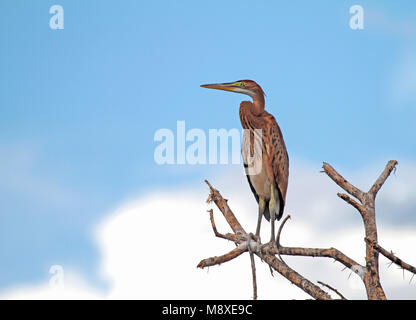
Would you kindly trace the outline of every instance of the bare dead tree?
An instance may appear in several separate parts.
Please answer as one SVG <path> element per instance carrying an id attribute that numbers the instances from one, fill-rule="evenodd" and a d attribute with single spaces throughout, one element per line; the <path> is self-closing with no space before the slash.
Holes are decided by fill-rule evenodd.
<path id="1" fill-rule="evenodd" d="M 215 224 L 213 210 L 209 210 L 212 229 L 216 237 L 235 242 L 236 248 L 223 255 L 203 259 L 196 267 L 201 268 L 222 264 L 236 258 L 244 253 L 249 252 L 252 269 L 253 285 L 253 299 L 257 298 L 256 274 L 253 255 L 257 256 L 270 267 L 315 299 L 329 300 L 333 298 L 318 286 L 287 265 L 281 257 L 285 255 L 296 256 L 332 258 L 342 264 L 360 277 L 364 283 L 368 299 L 373 300 L 385 300 L 386 296 L 380 282 L 379 269 L 379 253 L 405 270 L 416 275 L 416 268 L 403 261 L 392 253 L 386 250 L 378 244 L 376 219 L 375 214 L 375 200 L 378 192 L 398 163 L 396 160 L 390 160 L 385 168 L 368 192 L 364 192 L 350 183 L 331 166 L 327 163 L 323 163 L 323 171 L 339 186 L 346 192 L 336 194 L 342 199 L 357 209 L 362 218 L 365 230 L 365 236 L 364 240 L 366 245 L 365 265 L 361 265 L 337 249 L 333 248 L 319 248 L 285 247 L 280 244 L 280 237 L 283 227 L 291 216 L 287 216 L 281 223 L 276 238 L 278 251 L 268 243 L 263 244 L 251 233 L 245 231 L 227 204 L 227 200 L 222 197 L 219 191 L 212 187 L 210 183 L 205 181 L 211 190 L 207 202 L 214 202 L 223 215 L 233 232 L 225 234 L 219 233 Z M 318 280 L 318 283 L 334 292 L 342 299 L 346 299 L 338 290 Z"/>

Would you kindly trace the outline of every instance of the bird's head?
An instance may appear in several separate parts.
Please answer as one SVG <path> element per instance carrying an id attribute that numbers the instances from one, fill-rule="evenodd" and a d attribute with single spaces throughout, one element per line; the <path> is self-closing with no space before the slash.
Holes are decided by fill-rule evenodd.
<path id="1" fill-rule="evenodd" d="M 245 94 L 251 96 L 254 100 L 259 98 L 263 98 L 264 93 L 261 87 L 255 81 L 249 80 L 240 80 L 235 82 L 226 83 L 208 84 L 202 85 L 200 86 L 206 88 L 215 89 L 229 91 Z"/>

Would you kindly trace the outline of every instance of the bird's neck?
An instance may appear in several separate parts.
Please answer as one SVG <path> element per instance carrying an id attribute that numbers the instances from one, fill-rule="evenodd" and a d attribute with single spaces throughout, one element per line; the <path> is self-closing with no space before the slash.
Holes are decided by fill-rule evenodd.
<path id="1" fill-rule="evenodd" d="M 256 95 L 252 97 L 253 99 L 252 110 L 251 110 L 253 114 L 258 115 L 260 115 L 265 109 L 265 100 L 263 95 Z"/>

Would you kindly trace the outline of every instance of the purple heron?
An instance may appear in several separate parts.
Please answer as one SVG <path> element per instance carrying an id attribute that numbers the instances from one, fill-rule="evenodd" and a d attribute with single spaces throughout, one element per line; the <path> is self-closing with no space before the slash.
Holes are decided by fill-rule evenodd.
<path id="1" fill-rule="evenodd" d="M 270 242 L 275 246 L 275 219 L 280 220 L 283 214 L 288 183 L 289 169 L 289 160 L 284 140 L 279 126 L 273 116 L 265 110 L 265 95 L 262 89 L 255 81 L 249 80 L 241 80 L 230 83 L 225 83 L 201 85 L 201 87 L 235 92 L 245 94 L 251 97 L 253 101 L 245 101 L 241 102 L 239 112 L 241 123 L 246 132 L 249 132 L 249 138 L 245 140 L 243 135 L 242 153 L 246 175 L 251 189 L 258 203 L 259 211 L 256 232 L 258 238 L 260 234 L 260 228 L 263 214 L 267 221 L 271 221 L 271 238 Z M 261 150 L 261 152 L 256 152 L 256 150 Z"/>

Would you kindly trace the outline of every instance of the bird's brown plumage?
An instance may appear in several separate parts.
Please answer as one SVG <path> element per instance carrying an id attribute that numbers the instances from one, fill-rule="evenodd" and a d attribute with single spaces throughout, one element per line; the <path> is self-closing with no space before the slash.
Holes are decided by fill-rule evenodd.
<path id="1" fill-rule="evenodd" d="M 254 129 L 260 129 L 262 134 L 262 156 L 264 159 L 264 164 L 270 168 L 266 168 L 268 175 L 272 175 L 270 178 L 275 184 L 279 193 L 280 206 L 277 215 L 278 221 L 281 217 L 284 209 L 288 183 L 289 169 L 289 160 L 284 140 L 280 128 L 273 115 L 264 110 L 259 114 L 253 114 L 253 103 L 249 101 L 243 101 L 240 105 L 240 111 L 239 111 L 241 123 L 244 129 L 250 130 L 250 154 L 253 155 L 254 151 Z M 251 189 L 257 201 L 259 197 L 250 179 L 250 175 L 246 175 Z M 268 221 L 270 218 L 267 204 L 264 215 Z M 247 151 L 242 150 L 243 154 Z"/>

